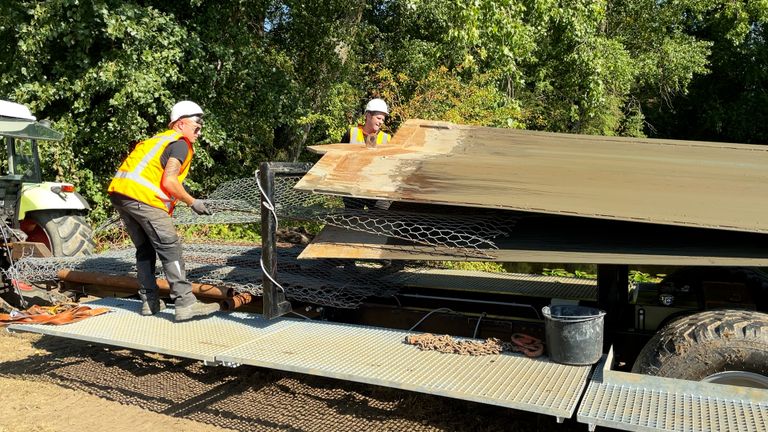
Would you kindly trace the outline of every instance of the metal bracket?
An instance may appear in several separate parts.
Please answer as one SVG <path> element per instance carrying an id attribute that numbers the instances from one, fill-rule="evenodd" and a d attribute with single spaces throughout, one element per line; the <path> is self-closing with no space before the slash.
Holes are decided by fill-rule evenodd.
<path id="1" fill-rule="evenodd" d="M 204 366 L 213 367 L 223 366 L 224 367 L 235 368 L 241 366 L 241 364 L 240 363 L 224 361 L 215 360 L 211 361 L 207 360 L 204 360 L 203 363 Z"/>

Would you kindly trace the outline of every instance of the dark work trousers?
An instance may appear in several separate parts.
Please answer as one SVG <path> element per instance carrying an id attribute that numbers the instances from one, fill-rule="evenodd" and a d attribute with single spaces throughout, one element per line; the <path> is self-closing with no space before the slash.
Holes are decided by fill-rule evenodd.
<path id="1" fill-rule="evenodd" d="M 182 243 L 177 234 L 171 218 L 166 211 L 135 200 L 119 194 L 112 193 L 110 199 L 125 225 L 129 235 L 136 248 L 137 272 L 137 277 L 141 286 L 139 294 L 143 301 L 157 297 L 158 289 L 155 277 L 155 261 L 159 257 L 170 287 L 171 297 L 176 307 L 185 307 L 194 304 L 196 299 L 193 293 L 191 284 L 186 278 L 185 266 L 182 255 Z"/>

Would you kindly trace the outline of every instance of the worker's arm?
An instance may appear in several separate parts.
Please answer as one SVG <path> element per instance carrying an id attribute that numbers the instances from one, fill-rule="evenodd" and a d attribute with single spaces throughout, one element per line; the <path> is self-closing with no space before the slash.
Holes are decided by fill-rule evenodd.
<path id="1" fill-rule="evenodd" d="M 165 167 L 162 179 L 162 187 L 173 197 L 185 203 L 190 207 L 195 200 L 196 199 L 186 192 L 186 191 L 178 179 L 181 169 L 181 162 L 177 159 L 173 157 L 170 157 L 167 162 Z"/>

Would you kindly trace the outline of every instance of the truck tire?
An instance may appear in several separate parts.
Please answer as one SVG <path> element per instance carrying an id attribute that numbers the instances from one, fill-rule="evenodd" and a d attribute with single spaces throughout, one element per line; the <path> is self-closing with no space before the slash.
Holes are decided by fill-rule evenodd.
<path id="1" fill-rule="evenodd" d="M 93 239 L 93 230 L 82 215 L 51 211 L 33 212 L 28 217 L 34 222 L 34 226 L 28 233 L 28 241 L 39 242 L 46 244 L 54 256 L 63 256 L 70 257 L 90 255 L 94 252 L 95 246 Z"/>
<path id="2" fill-rule="evenodd" d="M 760 388 L 768 388 L 768 314 L 753 311 L 735 310 L 712 310 L 683 317 L 669 323 L 648 342 L 639 354 L 631 372 L 651 375 L 697 381 L 706 381 L 723 384 L 742 385 Z"/>

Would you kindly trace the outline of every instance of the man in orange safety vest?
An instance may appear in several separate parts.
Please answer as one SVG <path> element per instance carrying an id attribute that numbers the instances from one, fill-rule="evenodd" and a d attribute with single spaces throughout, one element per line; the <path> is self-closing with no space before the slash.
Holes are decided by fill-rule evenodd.
<path id="1" fill-rule="evenodd" d="M 185 189 L 182 184 L 188 173 L 194 153 L 193 145 L 197 139 L 203 126 L 203 110 L 195 102 L 181 101 L 174 105 L 171 111 L 169 129 L 137 144 L 119 167 L 108 188 L 111 202 L 119 214 L 136 248 L 137 276 L 140 285 L 139 294 L 142 301 L 141 315 L 154 315 L 165 308 L 165 304 L 159 297 L 155 274 L 156 258 L 160 259 L 171 292 L 170 296 L 175 306 L 175 321 L 185 321 L 197 316 L 209 315 L 219 309 L 219 305 L 198 302 L 192 291 L 192 285 L 186 278 L 185 266 L 182 255 L 182 243 L 176 232 L 171 216 L 177 201 L 185 202 L 196 214 L 211 214 L 204 202 L 191 196 Z"/>

